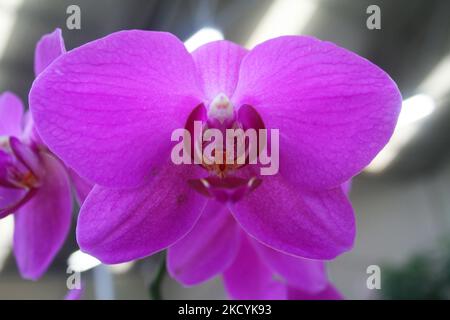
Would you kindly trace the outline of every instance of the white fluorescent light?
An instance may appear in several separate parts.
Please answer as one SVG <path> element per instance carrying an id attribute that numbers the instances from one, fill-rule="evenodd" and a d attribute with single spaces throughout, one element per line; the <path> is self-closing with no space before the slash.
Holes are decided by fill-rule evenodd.
<path id="1" fill-rule="evenodd" d="M 286 35 L 291 35 L 300 34 L 301 32 L 310 20 L 317 9 L 318 5 L 317 1 L 313 0 L 275 0 L 267 12 L 264 16 L 247 42 L 246 46 L 250 49 L 260 43 L 275 37 Z"/>
<path id="2" fill-rule="evenodd" d="M 130 262 L 123 263 L 111 265 L 108 265 L 110 271 L 114 274 L 123 274 L 129 271 L 133 267 L 135 263 L 134 261 L 130 261 Z"/>
<path id="3" fill-rule="evenodd" d="M 79 250 L 71 254 L 68 259 L 68 265 L 71 270 L 75 272 L 83 272 L 91 269 L 100 265 L 101 263 L 99 260 L 94 257 Z"/>
<path id="4" fill-rule="evenodd" d="M 419 94 L 405 100 L 402 105 L 402 110 L 400 114 L 397 126 L 399 127 L 403 127 L 422 119 L 429 115 L 434 111 L 435 107 L 435 103 L 434 99 L 427 95 L 423 94 Z"/>
<path id="5" fill-rule="evenodd" d="M 11 36 L 13 29 L 17 16 L 17 9 L 22 5 L 23 0 L 2 0 L 0 7 L 0 59 L 2 58 L 7 45 Z"/>
<path id="6" fill-rule="evenodd" d="M 388 167 L 407 143 L 410 142 L 417 132 L 420 126 L 420 121 L 432 113 L 436 107 L 434 99 L 427 95 L 419 94 L 403 101 L 402 108 L 396 128 L 390 141 L 365 170 L 370 173 L 379 173 Z"/>
<path id="7" fill-rule="evenodd" d="M 224 37 L 223 33 L 219 30 L 218 30 L 214 28 L 207 27 L 203 28 L 198 31 L 188 39 L 184 43 L 189 52 L 193 51 L 201 46 L 210 42 L 222 40 L 224 39 Z"/>
<path id="8" fill-rule="evenodd" d="M 450 55 L 448 55 L 438 64 L 426 78 L 419 87 L 420 92 L 423 92 L 431 96 L 436 99 L 439 99 L 445 96 L 445 95 L 450 89 Z"/>
<path id="9" fill-rule="evenodd" d="M 2 270 L 7 259 L 11 251 L 13 239 L 14 225 L 13 215 L 10 215 L 0 220 L 0 271 Z"/>
<path id="10" fill-rule="evenodd" d="M 436 108 L 436 101 L 444 97 L 450 90 L 450 54 L 439 63 L 418 87 L 418 91 L 425 93 L 413 96 L 403 102 L 402 111 L 400 115 L 397 127 L 391 140 L 388 144 L 378 155 L 366 169 L 367 172 L 374 173 L 379 173 L 389 166 L 401 150 L 415 135 L 419 128 L 418 122 L 432 113 Z"/>
<path id="11" fill-rule="evenodd" d="M 395 148 L 389 146 L 389 143 L 372 161 L 365 169 L 364 171 L 369 173 L 372 174 L 376 174 L 381 172 L 387 168 L 393 161 L 397 155 Z"/>
<path id="12" fill-rule="evenodd" d="M 75 272 L 84 272 L 94 268 L 102 264 L 97 258 L 90 255 L 79 250 L 77 250 L 70 255 L 67 262 L 70 269 Z M 121 274 L 125 273 L 131 269 L 134 265 L 134 261 L 125 263 L 108 265 L 107 266 L 108 270 L 115 274 Z"/>

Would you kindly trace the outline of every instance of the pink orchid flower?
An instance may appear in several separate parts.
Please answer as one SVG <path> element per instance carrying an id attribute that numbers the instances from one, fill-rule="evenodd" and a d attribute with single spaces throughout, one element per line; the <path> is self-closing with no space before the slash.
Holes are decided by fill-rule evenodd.
<path id="1" fill-rule="evenodd" d="M 225 206 L 216 201 L 210 201 L 195 227 L 182 239 L 168 249 L 167 262 L 167 268 L 170 275 L 178 281 L 187 286 L 196 285 L 221 273 L 223 277 L 225 288 L 231 299 L 247 300 L 288 299 L 288 290 L 314 295 L 325 289 L 328 284 L 328 279 L 323 261 L 305 259 L 285 254 L 271 248 L 248 236 L 236 222 Z"/>
<path id="2" fill-rule="evenodd" d="M 14 212 L 14 252 L 21 275 L 25 278 L 35 280 L 42 276 L 63 244 L 70 228 L 72 212 L 72 194 L 69 176 L 63 163 L 51 153 L 43 143 L 36 132 L 30 114 L 24 114 L 24 106 L 18 97 L 11 93 L 6 92 L 0 96 L 0 219 Z M 36 76 L 43 71 L 53 60 L 64 52 L 64 44 L 59 29 L 51 34 L 44 36 L 37 45 L 35 53 L 35 70 Z"/>
<path id="3" fill-rule="evenodd" d="M 167 261 L 167 270 L 172 277 L 186 286 L 196 285 L 208 280 L 219 274 L 223 274 L 224 284 L 230 298 L 235 299 L 253 300 L 280 299 L 343 299 L 337 290 L 329 283 L 324 261 L 311 260 L 285 254 L 271 248 L 248 236 L 236 222 L 229 210 L 222 203 L 215 201 L 210 201 L 194 227 L 186 236 L 168 248 Z M 345 194 L 349 194 L 351 181 L 342 184 Z"/>
<path id="4" fill-rule="evenodd" d="M 370 62 L 331 43 L 304 36 L 288 36 L 269 40 L 248 51 L 237 45 L 226 41 L 209 43 L 190 54 L 179 39 L 168 33 L 135 30 L 115 33 L 77 48 L 60 57 L 35 80 L 30 95 L 30 106 L 39 134 L 51 150 L 82 177 L 96 184 L 81 208 L 77 228 L 77 239 L 81 249 L 107 263 L 118 263 L 144 257 L 171 246 L 188 233 L 202 217 L 208 202 L 218 198 L 248 235 L 269 247 L 290 255 L 313 259 L 331 259 L 352 247 L 355 234 L 354 212 L 340 185 L 361 171 L 387 143 L 393 132 L 401 106 L 401 96 L 396 85 L 386 73 Z M 226 110 L 226 125 L 253 128 L 279 129 L 280 135 L 280 169 L 276 176 L 254 176 L 250 167 L 191 165 L 174 165 L 170 158 L 173 144 L 170 140 L 173 130 L 189 127 L 192 119 L 202 119 L 205 127 L 216 125 L 219 118 L 217 100 Z"/>
<path id="5" fill-rule="evenodd" d="M 243 237 L 240 248 L 235 260 L 227 270 L 223 273 L 223 279 L 226 290 L 230 298 L 241 300 L 342 300 L 342 296 L 328 280 L 324 261 L 312 260 L 305 259 L 284 254 L 260 244 L 260 243 L 247 237 Z"/>

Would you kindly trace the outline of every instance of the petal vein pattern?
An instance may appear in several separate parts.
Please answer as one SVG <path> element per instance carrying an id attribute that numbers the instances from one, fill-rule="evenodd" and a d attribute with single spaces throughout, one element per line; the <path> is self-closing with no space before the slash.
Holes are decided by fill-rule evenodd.
<path id="1" fill-rule="evenodd" d="M 122 31 L 92 42 L 71 51 L 57 60 L 37 78 L 30 93 L 30 106 L 40 135 L 49 148 L 59 156 L 80 175 L 97 184 L 109 187 L 136 187 L 149 180 L 153 172 L 162 166 L 170 153 L 170 144 L 168 140 L 172 131 L 183 126 L 190 112 L 200 103 L 202 95 L 198 87 L 198 81 L 193 60 L 180 41 L 170 34 L 146 31 Z"/>

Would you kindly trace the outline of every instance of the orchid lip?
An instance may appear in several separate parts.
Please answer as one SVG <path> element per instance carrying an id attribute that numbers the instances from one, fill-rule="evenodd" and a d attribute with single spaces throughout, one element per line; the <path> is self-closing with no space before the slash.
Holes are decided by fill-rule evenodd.
<path id="1" fill-rule="evenodd" d="M 199 165 L 208 171 L 212 175 L 223 177 L 228 176 L 248 164 L 256 164 L 259 153 L 267 147 L 267 138 L 260 140 L 262 136 L 260 131 L 265 129 L 265 125 L 257 111 L 253 107 L 244 104 L 239 108 L 235 110 L 234 106 L 225 94 L 221 93 L 216 96 L 206 109 L 203 103 L 193 109 L 186 122 L 183 138 L 186 148 L 182 150 L 190 155 L 191 162 L 182 161 L 188 164 L 193 163 Z M 222 133 L 220 148 L 214 148 L 214 154 L 206 155 L 203 152 L 205 147 L 211 144 L 211 137 L 208 135 L 212 134 L 214 143 L 217 144 L 216 134 Z M 234 143 L 237 139 L 237 145 Z"/>
<path id="2" fill-rule="evenodd" d="M 22 189 L 24 193 L 18 200 L 11 204 L 6 205 L 6 207 L 0 208 L 0 219 L 12 213 L 17 210 L 34 196 L 40 185 L 40 182 L 36 175 L 26 166 L 22 162 L 14 153 L 10 153 L 2 152 L 2 170 L 0 173 L 0 184 L 3 188 L 16 190 L 20 193 Z"/>
<path id="3" fill-rule="evenodd" d="M 37 188 L 41 185 L 38 177 L 39 165 L 39 157 L 37 153 L 14 137 L 10 137 L 0 151 L 1 158 L 0 185 L 7 188 L 14 189 L 24 189 L 29 190 Z"/>
<path id="4" fill-rule="evenodd" d="M 244 141 L 244 150 L 238 151 L 238 146 L 233 146 L 228 150 L 228 144 L 224 149 L 216 150 L 210 159 L 203 154 L 203 148 L 208 146 L 208 142 L 203 140 L 201 136 L 211 129 L 216 129 L 225 134 L 230 130 L 247 130 L 252 129 L 256 130 L 265 129 L 265 125 L 260 116 L 254 108 L 248 105 L 243 105 L 236 110 L 226 95 L 221 93 L 214 98 L 207 108 L 202 103 L 193 110 L 187 120 L 185 128 L 189 133 L 187 138 L 189 147 L 187 148 L 191 162 L 200 166 L 208 172 L 207 178 L 188 180 L 189 184 L 194 190 L 207 197 L 213 198 L 221 203 L 235 203 L 257 188 L 263 181 L 255 176 L 247 179 L 238 177 L 237 172 L 248 165 L 256 163 L 260 150 L 251 150 L 255 145 Z M 266 141 L 260 141 L 259 145 L 266 147 Z"/>
<path id="5" fill-rule="evenodd" d="M 189 180 L 188 182 L 194 190 L 205 196 L 214 198 L 218 201 L 224 203 L 233 203 L 239 201 L 246 195 L 256 189 L 260 185 L 262 181 L 255 177 L 248 179 L 233 177 L 227 177 L 223 178 L 215 177 L 210 177 L 206 178 Z"/>

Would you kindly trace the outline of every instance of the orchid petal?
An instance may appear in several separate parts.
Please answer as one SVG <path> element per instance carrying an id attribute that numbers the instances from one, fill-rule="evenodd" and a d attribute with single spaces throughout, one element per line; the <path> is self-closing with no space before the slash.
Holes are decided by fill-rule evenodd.
<path id="1" fill-rule="evenodd" d="M 253 240 L 255 248 L 262 258 L 273 271 L 284 279 L 289 285 L 305 292 L 314 293 L 322 290 L 328 285 L 328 279 L 324 261 L 305 259 L 285 254 L 268 247 L 255 240 Z"/>
<path id="2" fill-rule="evenodd" d="M 43 177 L 43 181 L 33 197 L 21 207 L 15 215 L 14 248 L 14 252 L 20 272 L 24 278 L 35 280 L 42 276 L 63 244 L 69 231 L 70 227 L 72 212 L 72 199 L 69 181 L 64 167 L 60 162 L 52 156 L 44 153 L 42 156 L 42 163 L 46 173 Z"/>
<path id="3" fill-rule="evenodd" d="M 285 299 L 287 294 L 285 285 L 274 278 L 272 270 L 265 264 L 256 251 L 248 237 L 242 236 L 241 245 L 237 257 L 231 266 L 224 272 L 223 277 L 225 287 L 230 298 L 240 300 L 274 300 Z"/>
<path id="4" fill-rule="evenodd" d="M 6 92 L 0 95 L 0 136 L 11 136 L 20 137 L 22 130 L 22 120 L 24 109 L 22 102 L 17 96 L 10 92 Z"/>
<path id="5" fill-rule="evenodd" d="M 247 50 L 229 41 L 215 41 L 202 46 L 192 53 L 195 62 L 201 79 L 201 84 L 206 100 L 210 102 L 218 95 L 222 93 L 228 97 L 232 96 L 238 82 L 240 66 L 242 60 L 247 53 Z"/>
<path id="6" fill-rule="evenodd" d="M 259 113 L 268 129 L 279 129 L 280 169 L 279 173 L 296 186 L 317 190 L 337 187 L 365 168 L 389 140 L 394 130 L 401 107 L 402 98 L 396 85 L 386 73 L 369 61 L 331 43 L 304 36 L 284 36 L 264 42 L 253 49 L 242 61 L 239 82 L 233 99 L 237 105 L 252 105 Z"/>
<path id="7" fill-rule="evenodd" d="M 106 37 L 89 43 L 64 54 L 53 63 L 35 80 L 30 95 L 30 106 L 39 135 L 49 148 L 80 175 L 88 180 L 105 187 L 124 188 L 140 186 L 149 181 L 154 171 L 160 170 L 170 155 L 171 147 L 170 138 L 173 131 L 184 126 L 189 114 L 202 101 L 194 62 L 181 41 L 169 33 L 133 30 L 114 33 Z"/>
<path id="8" fill-rule="evenodd" d="M 347 198 L 340 187 L 320 192 L 295 189 L 280 175 L 275 175 L 263 180 L 260 186 L 241 200 L 230 206 L 231 211 L 244 230 L 261 242 L 270 247 L 288 254 L 311 259 L 333 259 L 338 255 L 350 249 L 353 245 L 355 234 L 355 224 L 353 210 Z"/>
<path id="9" fill-rule="evenodd" d="M 192 174 L 192 168 L 169 164 L 146 185 L 131 189 L 111 189 L 95 185 L 85 201 L 80 211 L 77 227 L 77 239 L 81 250 L 94 256 L 105 263 L 121 263 L 144 257 L 171 246 L 190 231 L 200 216 L 207 199 L 195 191 L 188 185 L 187 181 Z"/>
<path id="10" fill-rule="evenodd" d="M 202 282 L 224 271 L 232 262 L 237 253 L 240 244 L 239 237 L 241 232 L 233 217 L 228 210 L 225 205 L 214 200 L 210 200 L 195 227 L 183 238 L 168 249 L 168 253 L 167 264 L 169 273 L 177 280 L 186 285 L 194 285 Z"/>
<path id="11" fill-rule="evenodd" d="M 46 68 L 57 58 L 61 55 L 66 52 L 64 41 L 62 35 L 61 29 L 57 28 L 56 30 L 49 34 L 44 35 L 39 41 L 36 46 L 35 52 L 34 63 L 35 75 L 38 76 Z"/>

